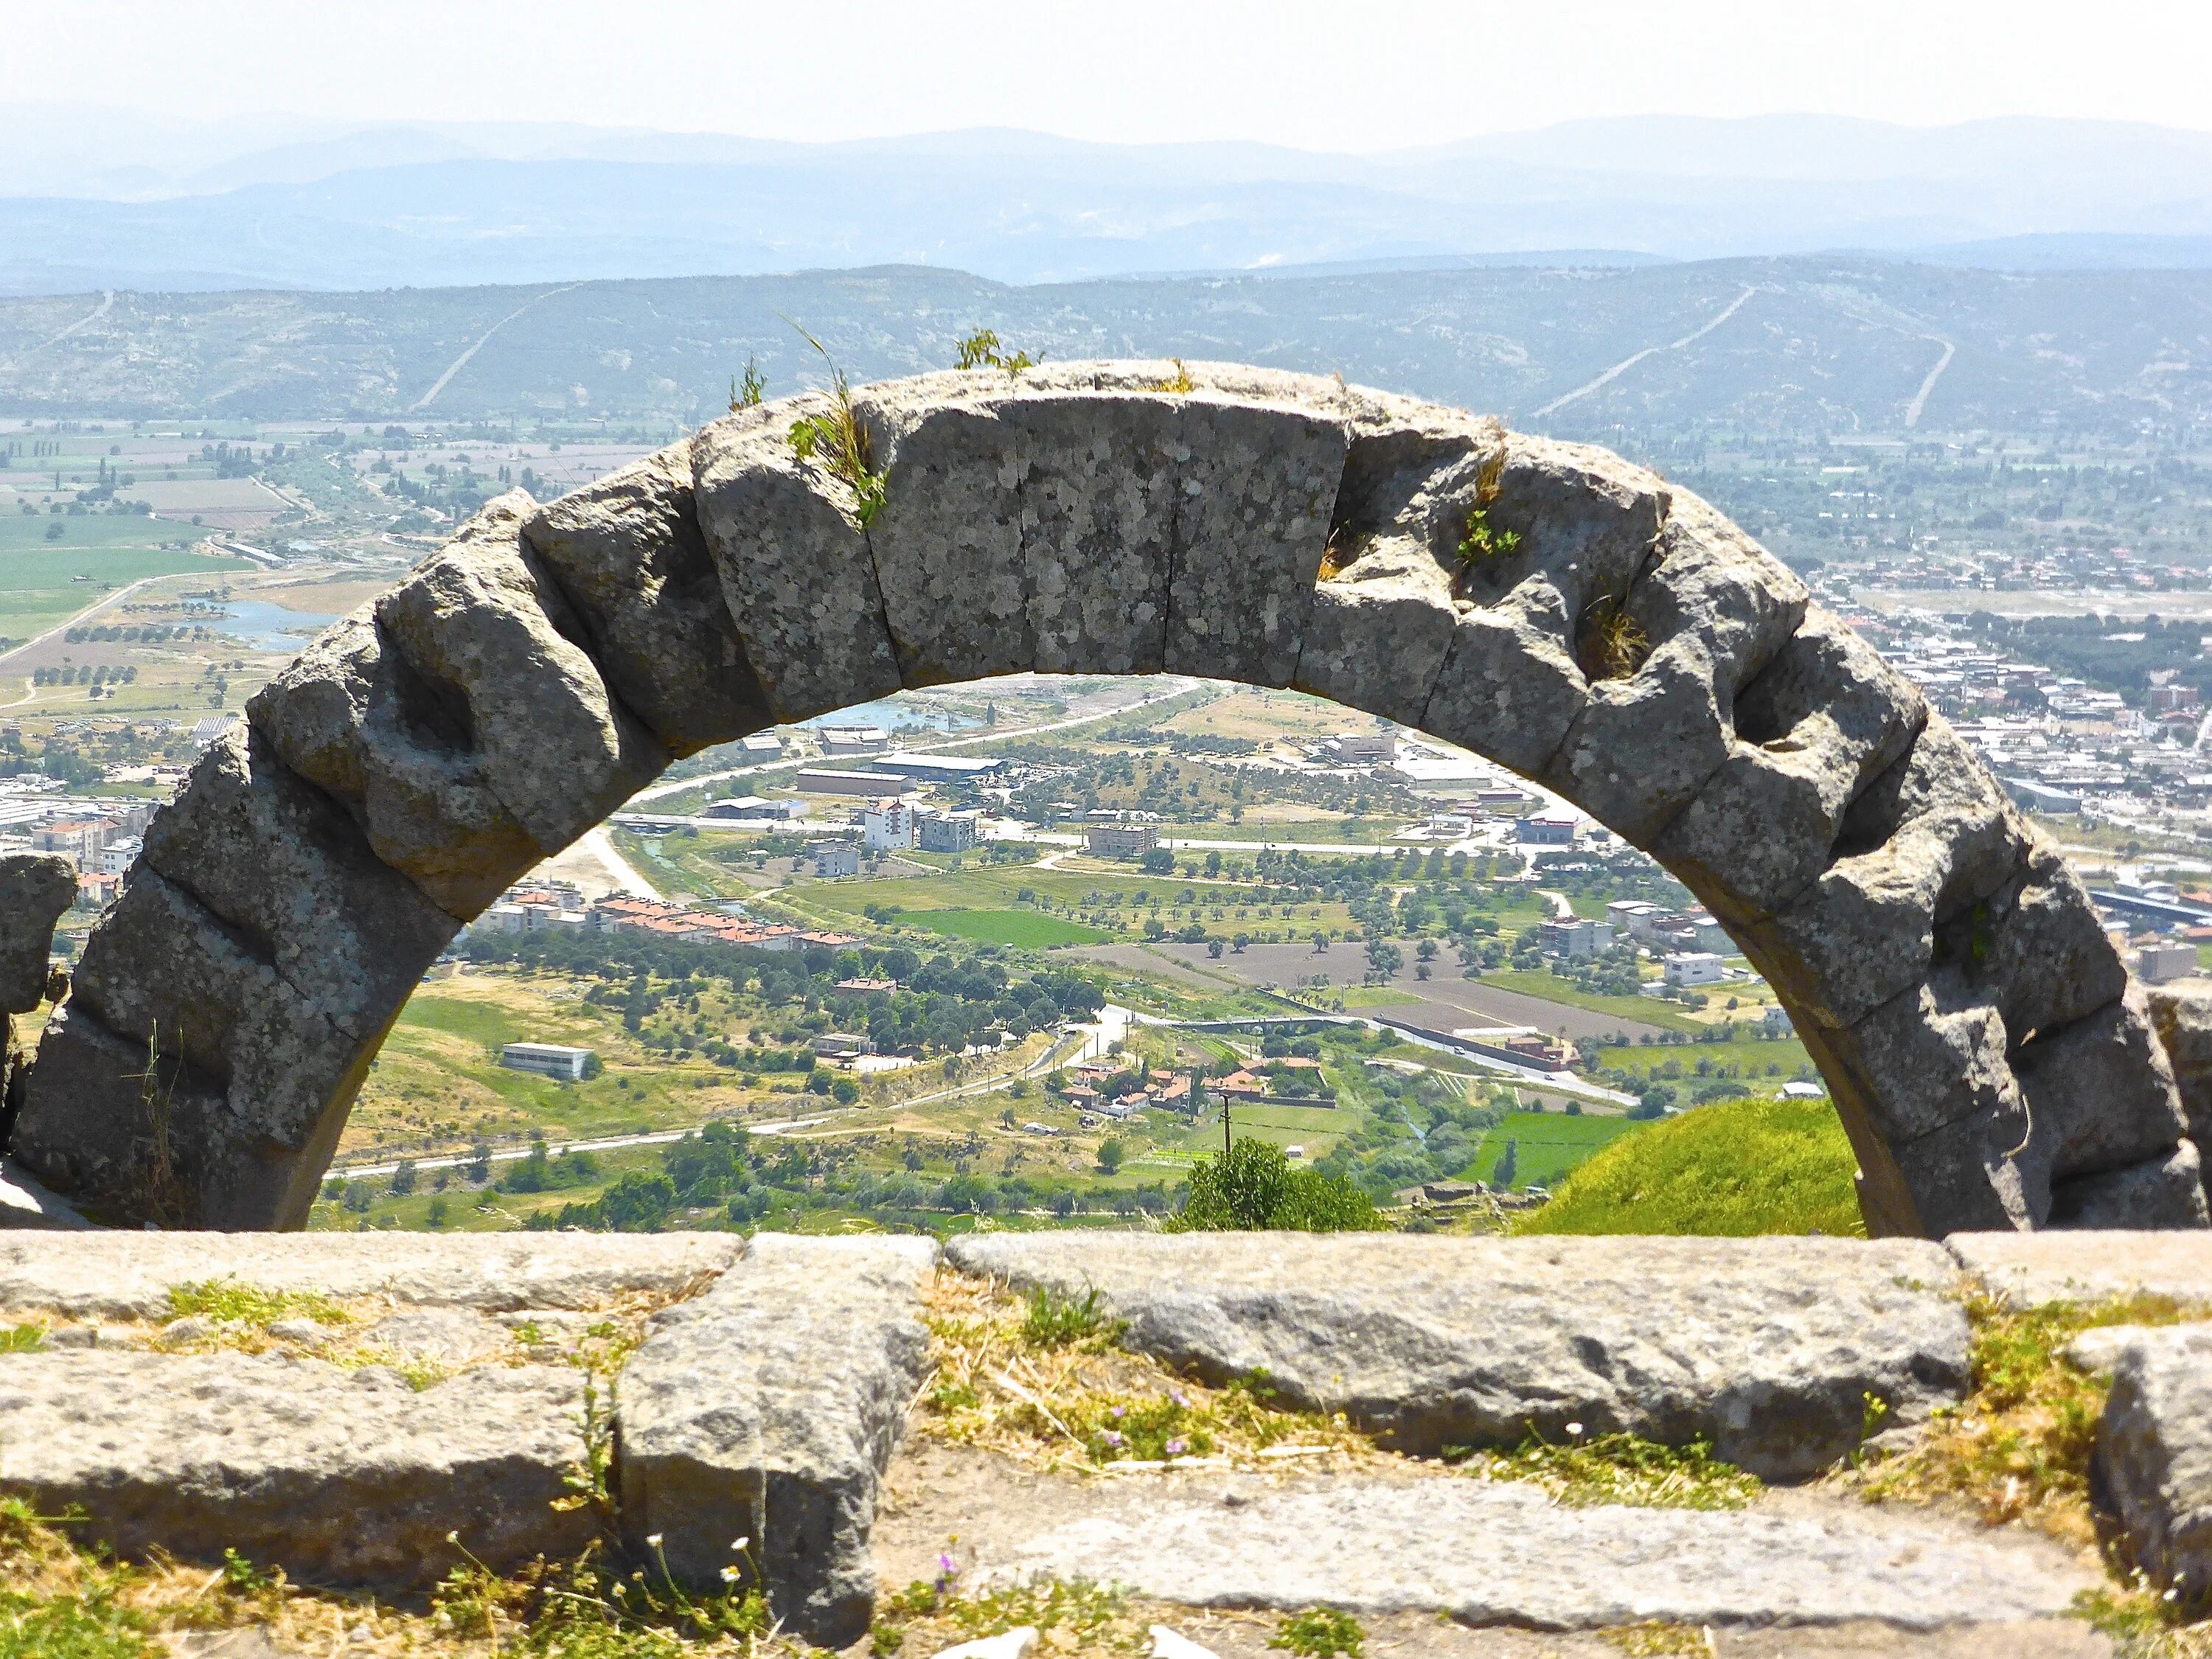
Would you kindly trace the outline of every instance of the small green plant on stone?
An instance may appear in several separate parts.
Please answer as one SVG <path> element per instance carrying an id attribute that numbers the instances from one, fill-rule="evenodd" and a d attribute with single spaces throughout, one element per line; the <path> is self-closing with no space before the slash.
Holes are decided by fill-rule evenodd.
<path id="1" fill-rule="evenodd" d="M 1605 1504 L 1714 1510 L 1742 1509 L 1764 1489 L 1758 1477 L 1711 1456 L 1710 1443 L 1698 1440 L 1679 1448 L 1659 1444 L 1624 1431 L 1586 1437 L 1580 1424 L 1570 1423 L 1564 1442 L 1549 1441 L 1534 1431 L 1510 1453 L 1445 1448 L 1444 1456 L 1483 1480 L 1528 1482 L 1545 1488 L 1562 1507 Z"/>
<path id="2" fill-rule="evenodd" d="M 2212 1653 L 2212 1622 L 2195 1618 L 2175 1590 L 2159 1591 L 2138 1569 L 2124 1589 L 2096 1588 L 2076 1595 L 2070 1613 L 2112 1640 L 2118 1659 L 2203 1659 Z"/>
<path id="3" fill-rule="evenodd" d="M 1286 1618 L 1267 1644 L 1271 1649 L 1284 1650 L 1306 1659 L 1335 1659 L 1338 1655 L 1348 1659 L 1361 1659 L 1365 1633 L 1355 1618 L 1340 1610 L 1316 1606 Z"/>
<path id="4" fill-rule="evenodd" d="M 1119 1325 L 1101 1311 L 1097 1290 L 1091 1288 L 1081 1298 L 1052 1287 L 1040 1285 L 1031 1291 L 1021 1334 L 1024 1343 L 1037 1348 L 1061 1348 L 1103 1335 L 1109 1337 L 1118 1333 Z"/>
<path id="5" fill-rule="evenodd" d="M 1674 1659 L 1679 1656 L 1692 1656 L 1704 1659 L 1714 1650 L 1704 1631 L 1699 1626 L 1666 1620 L 1650 1620 L 1627 1626 L 1607 1627 L 1598 1632 L 1601 1639 L 1634 1659 Z"/>
<path id="6" fill-rule="evenodd" d="M 228 1278 L 185 1283 L 170 1287 L 167 1296 L 173 1315 L 177 1317 L 202 1316 L 221 1322 L 234 1322 L 262 1328 L 284 1318 L 304 1317 L 323 1325 L 336 1326 L 349 1322 L 350 1316 L 336 1301 L 322 1292 L 269 1290 Z"/>
<path id="7" fill-rule="evenodd" d="M 47 1333 L 46 1326 L 38 1324 L 26 1324 L 0 1328 L 0 1354 L 35 1352 L 43 1350 Z"/>
<path id="8" fill-rule="evenodd" d="M 959 342 L 957 368 L 966 370 L 988 367 L 1012 375 L 1036 366 L 1039 360 L 1025 350 L 1010 356 L 1002 352 L 1000 338 L 993 330 L 979 330 Z"/>
<path id="9" fill-rule="evenodd" d="M 1584 615 L 1578 653 L 1585 675 L 1593 679 L 1622 679 L 1634 673 L 1649 657 L 1650 640 L 1641 624 L 1628 612 L 1626 594 L 1601 594 Z"/>
<path id="10" fill-rule="evenodd" d="M 1048 1582 L 964 1594 L 959 1587 L 957 1571 L 949 1557 L 940 1556 L 940 1571 L 935 1581 L 918 1580 L 878 1603 L 876 1651 L 888 1655 L 897 1650 L 905 1639 L 904 1626 L 921 1620 L 943 1619 L 962 1639 L 980 1639 L 1028 1626 L 1048 1636 L 1058 1630 L 1068 1639 L 1047 1644 L 1051 1651 L 1092 1651 L 1138 1645 L 1137 1632 L 1115 1629 L 1126 1610 L 1126 1597 L 1117 1589 L 1085 1583 Z M 889 1633 L 893 1645 L 883 1646 L 883 1634 Z"/>
<path id="11" fill-rule="evenodd" d="M 275 1588 L 275 1579 L 233 1547 L 225 1547 L 221 1571 L 222 1586 L 227 1593 L 238 1596 L 257 1596 L 267 1594 Z"/>
<path id="12" fill-rule="evenodd" d="M 1179 395 L 1188 394 L 1196 390 L 1195 382 L 1180 357 L 1169 360 L 1174 364 L 1175 374 L 1159 382 L 1156 389 L 1162 392 Z"/>
<path id="13" fill-rule="evenodd" d="M 742 378 L 732 377 L 729 404 L 729 412 L 735 414 L 747 409 L 759 406 L 764 400 L 765 383 L 754 356 L 749 355 Z"/>
<path id="14" fill-rule="evenodd" d="M 568 1495 L 555 1501 L 554 1508 L 566 1511 L 588 1508 L 611 1529 L 617 1519 L 611 1480 L 617 1402 L 617 1383 L 611 1375 L 605 1379 L 603 1399 L 599 1377 L 592 1369 L 585 1369 L 583 1401 L 575 1422 L 581 1441 L 580 1454 L 562 1477 Z"/>
<path id="15" fill-rule="evenodd" d="M 872 437 L 854 407 L 848 377 L 818 340 L 801 328 L 799 332 L 821 356 L 830 371 L 830 408 L 825 413 L 802 416 L 792 422 L 787 439 L 801 460 L 818 458 L 830 472 L 853 490 L 855 499 L 855 517 L 863 530 L 869 526 L 885 501 L 886 475 L 875 470 Z"/>
<path id="16" fill-rule="evenodd" d="M 1489 522 L 1488 511 L 1501 492 L 1506 455 L 1502 450 L 1482 463 L 1477 472 L 1474 502 L 1464 523 L 1462 535 L 1456 550 L 1462 579 L 1516 550 L 1522 540 L 1517 532 L 1495 529 Z"/>

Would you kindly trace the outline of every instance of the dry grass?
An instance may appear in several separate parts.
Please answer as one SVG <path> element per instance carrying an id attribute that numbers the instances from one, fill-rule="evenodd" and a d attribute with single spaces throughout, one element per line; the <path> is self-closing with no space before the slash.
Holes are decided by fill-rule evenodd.
<path id="1" fill-rule="evenodd" d="M 1659 1659 L 1662 1656 L 1694 1656 L 1698 1659 L 1705 1659 L 1716 1650 L 1710 1632 L 1697 1626 L 1654 1620 L 1599 1631 L 1600 1638 L 1634 1659 Z"/>
<path id="2" fill-rule="evenodd" d="M 997 1451 L 1038 1468 L 1073 1472 L 1129 1471 L 1169 1467 L 1343 1468 L 1385 1456 L 1342 1417 L 1291 1411 L 1274 1403 L 1263 1381 L 1210 1387 L 1115 1346 L 1114 1329 L 1101 1323 L 1079 1336 L 1067 1331 L 1068 1319 L 1048 1304 L 1046 1315 L 994 1282 L 940 1270 L 927 1293 L 927 1313 L 936 1375 L 921 1401 L 920 1431 L 951 1443 Z"/>
<path id="3" fill-rule="evenodd" d="M 1583 617 L 1577 653 L 1583 672 L 1592 681 L 1626 678 L 1640 668 L 1650 654 L 1650 641 L 1642 625 L 1628 612 L 1626 594 L 1606 593 L 1593 603 Z"/>
<path id="4" fill-rule="evenodd" d="M 1966 1304 L 1972 1325 L 1972 1391 L 1960 1407 L 1941 1410 L 1911 1449 L 1836 1476 L 1872 1502 L 1965 1502 L 1987 1526 L 2022 1523 L 2069 1544 L 2087 1547 L 2097 1540 L 2088 1500 L 2088 1466 L 2110 1382 L 2071 1364 L 2063 1352 L 2075 1335 L 2092 1328 L 2124 1324 L 2166 1325 L 2203 1315 L 2166 1297 L 2136 1297 L 2094 1304 L 2054 1304 L 2021 1311 L 1985 1293 L 1977 1293 Z"/>
<path id="5" fill-rule="evenodd" d="M 1662 1445 L 1623 1432 L 1584 1438 L 1576 1432 L 1564 1442 L 1547 1442 L 1534 1435 L 1511 1451 L 1477 1451 L 1459 1465 L 1472 1478 L 1534 1485 L 1547 1492 L 1563 1508 L 1603 1504 L 1712 1510 L 1743 1509 L 1765 1489 L 1758 1477 L 1711 1457 L 1708 1445 L 1697 1441 L 1680 1448 Z"/>

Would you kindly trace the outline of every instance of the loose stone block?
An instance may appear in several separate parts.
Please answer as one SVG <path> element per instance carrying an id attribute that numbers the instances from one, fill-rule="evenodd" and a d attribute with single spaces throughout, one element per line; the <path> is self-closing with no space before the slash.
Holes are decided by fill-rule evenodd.
<path id="1" fill-rule="evenodd" d="M 349 1372 L 321 1362 L 239 1355 L 178 1357 L 98 1350 L 0 1359 L 0 1489 L 27 1498 L 43 1514 L 82 1508 L 90 1519 L 71 1535 L 135 1558 L 157 1547 L 188 1559 L 219 1560 L 225 1547 L 304 1581 L 397 1591 L 428 1589 L 462 1559 L 447 1539 L 450 1533 L 494 1571 L 575 1555 L 590 1541 L 596 1522 L 587 1512 L 553 1507 L 566 1493 L 563 1478 L 581 1456 L 582 1373 L 568 1367 L 490 1367 L 463 1373 L 422 1393 L 382 1366 Z"/>
<path id="2" fill-rule="evenodd" d="M 771 1608 L 786 1625 L 821 1646 L 847 1646 L 870 1626 L 875 1587 L 868 1546 L 880 1482 L 927 1367 L 927 1334 L 919 1320 L 921 1285 L 935 1255 L 927 1240 L 817 1239 L 761 1234 L 743 1261 L 696 1300 L 657 1316 L 622 1376 L 618 1432 L 623 1522 L 634 1544 L 658 1534 L 672 1574 L 695 1588 L 719 1589 L 721 1568 L 743 1565 L 731 1549 L 744 1536 L 765 1577 Z"/>
<path id="3" fill-rule="evenodd" d="M 2136 1330 L 2112 1358 L 2112 1385 L 2100 1426 L 2092 1473 L 2094 1497 L 2115 1519 L 2124 1553 L 2160 1588 L 2172 1589 L 2192 1609 L 2212 1603 L 2212 1328 L 2200 1325 Z"/>
<path id="4" fill-rule="evenodd" d="M 2132 992 L 2096 1013 L 2040 1035 L 2018 1050 L 2013 1063 L 2035 1122 L 2038 1140 L 2057 1177 L 2099 1174 L 2170 1156 L 2186 1128 L 2169 1066 L 2150 1030 L 2148 1011 L 2140 993 Z M 2148 1216 L 2142 1225 L 2160 1224 Z"/>
<path id="5" fill-rule="evenodd" d="M 1857 1446 L 1869 1393 L 1908 1422 L 1965 1392 L 1967 1359 L 1965 1313 L 1942 1293 L 1954 1277 L 1951 1262 L 1933 1245 L 1903 1242 L 1649 1239 L 1462 1240 L 1385 1235 L 991 1235 L 963 1236 L 947 1244 L 947 1259 L 963 1271 L 1081 1295 L 1096 1289 L 1135 1349 L 1220 1381 L 1260 1373 L 1301 1408 L 1345 1413 L 1403 1450 L 1431 1455 L 1448 1445 L 1517 1444 L 1531 1430 L 1558 1440 L 1571 1421 L 1592 1435 L 1618 1430 L 1675 1444 L 1703 1437 L 1720 1457 L 1771 1479 L 1807 1478 Z"/>

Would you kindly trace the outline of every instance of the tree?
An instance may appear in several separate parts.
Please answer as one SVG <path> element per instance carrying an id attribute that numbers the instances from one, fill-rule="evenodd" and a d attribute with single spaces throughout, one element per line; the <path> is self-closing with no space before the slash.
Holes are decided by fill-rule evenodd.
<path id="1" fill-rule="evenodd" d="M 1172 873 L 1175 868 L 1174 854 L 1168 849 L 1156 848 L 1142 854 L 1139 861 L 1140 868 L 1147 874 L 1165 875 Z"/>
<path id="2" fill-rule="evenodd" d="M 398 1162 L 390 1180 L 390 1190 L 393 1196 L 408 1196 L 413 1194 L 416 1187 L 417 1168 L 413 1160 L 403 1159 Z"/>
<path id="3" fill-rule="evenodd" d="M 830 1092 L 833 1099 L 840 1104 L 850 1105 L 859 1102 L 860 1092 L 859 1087 L 850 1078 L 841 1077 L 832 1084 Z"/>
<path id="4" fill-rule="evenodd" d="M 1209 940 L 1207 947 L 1209 957 L 1218 959 L 1223 956 L 1224 949 L 1224 942 L 1219 938 Z"/>
<path id="5" fill-rule="evenodd" d="M 480 1184 L 487 1183 L 490 1178 L 491 1146 L 489 1142 L 479 1139 L 471 1145 L 471 1161 L 466 1169 L 469 1180 Z"/>
<path id="6" fill-rule="evenodd" d="M 1292 1166 L 1279 1146 L 1246 1138 L 1217 1156 L 1199 1159 L 1192 1173 L 1188 1196 L 1182 1211 L 1166 1222 L 1169 1231 L 1375 1231 L 1381 1225 L 1371 1200 L 1348 1179 L 1315 1169 Z"/>
<path id="7" fill-rule="evenodd" d="M 1492 1179 L 1494 1185 L 1511 1189 L 1517 1174 L 1517 1140 L 1508 1139 L 1493 1170 Z"/>
<path id="8" fill-rule="evenodd" d="M 1097 1166 L 1103 1174 L 1111 1175 L 1118 1171 L 1125 1159 L 1127 1148 L 1119 1138 L 1109 1137 L 1101 1144 L 1097 1155 Z"/>

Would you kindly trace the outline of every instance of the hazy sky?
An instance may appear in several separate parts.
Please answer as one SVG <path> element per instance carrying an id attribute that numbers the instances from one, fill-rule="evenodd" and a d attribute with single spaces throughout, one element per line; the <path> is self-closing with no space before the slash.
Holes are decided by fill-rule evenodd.
<path id="1" fill-rule="evenodd" d="M 1103 140 L 1245 138 L 1333 150 L 1371 150 L 1595 115 L 1811 111 L 1927 125 L 2008 113 L 2105 117 L 2212 129 L 2212 8 L 2200 0 L 2108 0 L 2089 8 L 2042 0 L 1388 0 L 1384 3 L 1214 0 L 0 0 L 0 100 L 79 101 L 201 118 L 283 111 L 343 118 L 552 119 L 796 138 L 880 135 L 997 124 Z"/>

